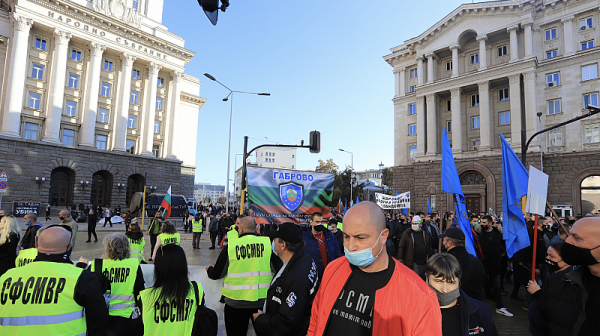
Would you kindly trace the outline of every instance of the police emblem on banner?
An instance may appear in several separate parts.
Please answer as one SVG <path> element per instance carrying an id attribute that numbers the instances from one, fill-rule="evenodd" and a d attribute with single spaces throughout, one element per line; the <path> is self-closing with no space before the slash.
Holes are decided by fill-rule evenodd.
<path id="1" fill-rule="evenodd" d="M 280 185 L 280 198 L 282 202 L 287 209 L 291 211 L 295 211 L 299 207 L 302 202 L 303 198 L 303 186 L 292 182 L 293 183 L 288 183 Z"/>

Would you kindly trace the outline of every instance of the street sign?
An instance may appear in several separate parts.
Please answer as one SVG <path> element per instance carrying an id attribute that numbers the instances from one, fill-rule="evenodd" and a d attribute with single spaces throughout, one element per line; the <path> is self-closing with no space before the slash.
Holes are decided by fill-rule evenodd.
<path id="1" fill-rule="evenodd" d="M 0 179 L 8 179 L 8 175 L 7 175 L 6 171 L 2 171 L 0 174 Z"/>
<path id="2" fill-rule="evenodd" d="M 7 181 L 0 181 L 0 189 L 6 189 L 8 186 L 6 182 Z"/>

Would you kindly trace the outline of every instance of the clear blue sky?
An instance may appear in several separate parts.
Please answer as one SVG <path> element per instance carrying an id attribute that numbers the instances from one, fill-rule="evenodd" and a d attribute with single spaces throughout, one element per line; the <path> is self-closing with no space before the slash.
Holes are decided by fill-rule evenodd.
<path id="1" fill-rule="evenodd" d="M 339 148 L 354 152 L 354 165 L 356 170 L 376 168 L 381 160 L 387 166 L 393 165 L 393 110 L 394 78 L 391 67 L 382 58 L 390 49 L 423 32 L 464 2 L 452 0 L 392 1 L 355 1 L 231 0 L 231 5 L 225 13 L 219 12 L 219 23 L 213 27 L 195 0 L 167 0 L 164 7 L 163 22 L 169 30 L 185 38 L 187 48 L 197 53 L 187 66 L 186 73 L 200 78 L 202 82 L 200 93 L 207 101 L 199 111 L 196 181 L 224 185 L 226 177 L 229 111 L 230 105 L 222 100 L 228 93 L 225 89 L 202 75 L 208 72 L 233 90 L 271 93 L 270 97 L 238 94 L 234 96 L 230 178 L 233 178 L 235 154 L 243 152 L 243 135 L 250 136 L 249 148 L 270 141 L 298 145 L 303 138 L 308 143 L 308 133 L 314 129 L 321 131 L 321 154 L 312 154 L 306 149 L 298 149 L 297 169 L 315 169 L 318 160 L 331 158 L 342 168 L 350 164 L 350 154 L 339 152 Z"/>

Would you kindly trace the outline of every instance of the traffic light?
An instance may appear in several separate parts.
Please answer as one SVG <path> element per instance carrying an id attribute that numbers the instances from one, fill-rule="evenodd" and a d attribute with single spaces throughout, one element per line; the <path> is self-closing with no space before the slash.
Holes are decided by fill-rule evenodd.
<path id="1" fill-rule="evenodd" d="M 319 153 L 320 151 L 320 132 L 315 130 L 310 132 L 310 147 L 309 151 L 312 153 Z"/>
<path id="2" fill-rule="evenodd" d="M 221 4 L 221 7 L 219 7 L 219 0 L 197 0 L 198 2 L 213 25 L 217 25 L 218 15 L 218 9 L 221 9 L 224 13 L 229 5 L 229 0 L 220 0 Z"/>

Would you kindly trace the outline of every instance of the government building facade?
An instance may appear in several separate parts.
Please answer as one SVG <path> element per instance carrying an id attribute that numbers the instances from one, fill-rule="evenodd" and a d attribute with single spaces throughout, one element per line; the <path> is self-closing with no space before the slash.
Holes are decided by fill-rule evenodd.
<path id="1" fill-rule="evenodd" d="M 170 32 L 162 23 L 163 0 L 80 0 L 58 1 L 36 0 L 11 0 L 1 3 L 0 14 L 0 100 L 0 142 L 1 164 L 9 177 L 3 199 L 4 208 L 17 199 L 41 202 L 43 206 L 52 202 L 61 207 L 74 204 L 93 204 L 97 206 L 127 206 L 131 195 L 146 186 L 163 193 L 172 185 L 172 193 L 193 198 L 198 116 L 205 99 L 199 96 L 200 80 L 185 73 L 185 66 L 195 54 L 185 48 L 183 38 Z"/>
<path id="2" fill-rule="evenodd" d="M 395 83 L 394 108 L 395 142 L 394 189 L 400 192 L 411 191 L 411 204 L 415 210 L 425 210 L 427 196 L 438 205 L 436 211 L 454 209 L 450 195 L 441 193 L 441 158 L 442 130 L 446 127 L 469 211 L 478 213 L 491 208 L 498 214 L 502 211 L 501 133 L 520 157 L 521 150 L 521 129 L 526 130 L 527 138 L 539 131 L 590 112 L 586 109 L 588 104 L 597 106 L 600 87 L 598 76 L 600 7 L 598 1 L 580 0 L 506 0 L 461 5 L 426 31 L 394 48 L 384 58 L 393 68 Z M 550 175 L 548 201 L 552 204 L 569 204 L 575 214 L 600 211 L 600 116 L 596 115 L 551 131 L 533 139 L 528 151 L 527 162 Z"/>

